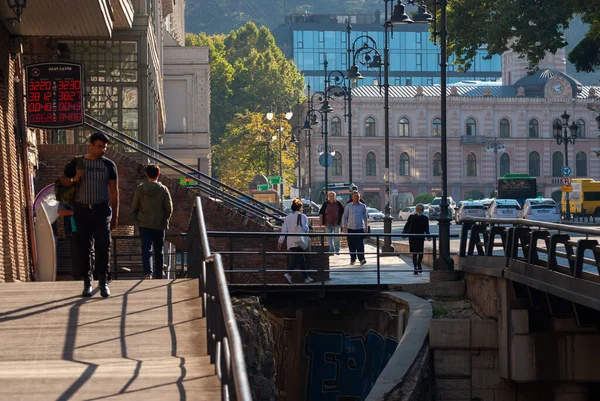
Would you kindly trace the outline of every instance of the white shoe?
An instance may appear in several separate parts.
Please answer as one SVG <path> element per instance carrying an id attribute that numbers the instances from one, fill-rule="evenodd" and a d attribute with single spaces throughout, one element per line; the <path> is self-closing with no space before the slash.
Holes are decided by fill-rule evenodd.
<path id="1" fill-rule="evenodd" d="M 291 275 L 287 273 L 285 273 L 284 276 L 288 283 L 291 284 L 293 283 Z"/>
<path id="2" fill-rule="evenodd" d="M 308 284 L 313 282 L 314 281 L 311 277 L 307 277 L 305 280 L 305 283 Z"/>

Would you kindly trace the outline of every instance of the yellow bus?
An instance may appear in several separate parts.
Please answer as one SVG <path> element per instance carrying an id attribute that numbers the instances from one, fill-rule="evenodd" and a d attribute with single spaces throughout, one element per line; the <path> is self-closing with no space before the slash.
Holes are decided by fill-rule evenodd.
<path id="1" fill-rule="evenodd" d="M 574 215 L 578 215 L 582 214 L 600 217 L 600 181 L 595 181 L 589 178 L 583 178 L 579 179 L 572 179 L 572 192 L 569 193 L 570 213 Z M 562 210 L 564 214 L 566 211 L 566 206 L 565 197 L 566 193 L 563 193 L 562 198 Z"/>

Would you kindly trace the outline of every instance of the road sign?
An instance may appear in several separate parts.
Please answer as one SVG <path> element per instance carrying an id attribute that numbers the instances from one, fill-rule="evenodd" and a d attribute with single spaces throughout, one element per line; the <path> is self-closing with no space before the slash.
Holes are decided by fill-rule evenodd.
<path id="1" fill-rule="evenodd" d="M 195 180 L 191 178 L 183 177 L 181 177 L 180 180 L 180 184 L 186 186 L 188 186 L 196 184 Z"/>
<path id="2" fill-rule="evenodd" d="M 398 190 L 394 189 L 391 191 L 391 195 L 393 196 L 397 196 L 398 194 Z"/>
<path id="3" fill-rule="evenodd" d="M 564 192 L 571 192 L 573 191 L 573 187 L 569 185 L 570 186 L 562 186 L 561 191 Z"/>
<path id="4" fill-rule="evenodd" d="M 561 171 L 564 176 L 570 176 L 572 171 L 570 167 L 568 166 L 564 166 Z"/>
<path id="5" fill-rule="evenodd" d="M 261 191 L 268 190 L 271 188 L 270 185 L 271 184 L 261 184 L 257 185 L 257 190 Z"/>
<path id="6" fill-rule="evenodd" d="M 268 179 L 269 184 L 281 184 L 283 181 L 282 177 L 280 176 L 269 176 Z"/>
<path id="7" fill-rule="evenodd" d="M 398 189 L 398 185 L 397 184 L 393 184 L 392 186 L 392 190 L 397 190 Z"/>
<path id="8" fill-rule="evenodd" d="M 319 158 L 319 162 L 322 167 L 331 166 L 332 166 L 333 162 L 333 157 L 329 154 L 321 154 Z"/>
<path id="9" fill-rule="evenodd" d="M 562 178 L 562 185 L 565 186 L 571 186 L 571 184 L 572 182 L 570 177 L 566 177 L 566 176 Z"/>

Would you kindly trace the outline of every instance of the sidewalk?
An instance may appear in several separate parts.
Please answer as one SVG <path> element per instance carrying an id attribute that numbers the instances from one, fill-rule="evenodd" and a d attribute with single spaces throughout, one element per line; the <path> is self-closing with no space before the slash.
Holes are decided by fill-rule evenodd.
<path id="1" fill-rule="evenodd" d="M 376 247 L 365 242 L 365 258 L 368 262 L 364 265 L 360 265 L 358 260 L 354 265 L 350 265 L 350 256 L 348 253 L 348 248 L 342 248 L 340 255 L 330 255 L 330 280 L 326 282 L 326 285 L 372 284 L 377 284 L 377 262 Z M 390 256 L 380 257 L 379 261 L 380 265 L 380 280 L 381 284 L 394 284 L 429 283 L 429 272 L 432 270 L 430 266 L 423 265 L 423 272 L 418 275 L 413 274 L 412 258 L 408 255 L 402 257 L 394 256 Z"/>

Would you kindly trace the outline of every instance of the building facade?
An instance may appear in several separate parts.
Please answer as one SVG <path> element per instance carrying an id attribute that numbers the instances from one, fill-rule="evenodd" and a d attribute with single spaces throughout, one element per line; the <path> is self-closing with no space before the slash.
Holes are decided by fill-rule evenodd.
<path id="1" fill-rule="evenodd" d="M 554 140 L 553 125 L 566 110 L 578 127 L 578 136 L 575 144 L 567 146 L 568 158 L 574 177 L 599 178 L 600 163 L 595 151 L 600 149 L 597 126 L 599 87 L 584 86 L 566 74 L 563 50 L 554 55 L 545 57 L 535 74 L 527 76 L 526 61 L 511 52 L 503 55 L 503 86 L 449 86 L 447 94 L 447 137 L 448 195 L 457 200 L 493 195 L 497 177 L 509 173 L 526 173 L 537 176 L 539 195 L 560 199 L 565 148 Z M 391 86 L 390 91 L 389 143 L 390 189 L 390 203 L 394 212 L 403 205 L 412 204 L 415 197 L 423 193 L 441 195 L 440 86 Z M 344 104 L 339 101 L 330 102 L 334 111 L 328 115 L 328 139 L 335 152 L 328 176 L 328 182 L 348 182 L 348 154 L 352 151 L 353 179 L 371 207 L 383 208 L 386 199 L 384 173 L 385 144 L 384 139 L 384 92 L 378 86 L 366 85 L 352 89 L 352 146 L 349 150 L 348 124 L 344 117 Z M 310 182 L 313 194 L 323 186 L 325 169 L 319 165 L 317 149 L 324 141 L 320 130 L 313 129 L 300 135 L 301 161 L 306 171 L 312 171 L 311 177 L 303 176 L 304 194 Z M 307 135 L 311 135 L 311 152 L 309 156 Z M 493 141 L 501 141 L 503 146 L 492 147 Z"/>
<path id="2" fill-rule="evenodd" d="M 353 52 L 348 52 L 348 48 L 358 49 L 365 42 L 361 39 L 354 43 L 358 37 L 367 35 L 374 39 L 376 48 L 383 55 L 384 43 L 383 14 L 377 12 L 372 14 L 346 15 L 314 14 L 295 14 L 287 15 L 284 24 L 272 31 L 278 45 L 289 59 L 293 59 L 305 78 L 305 82 L 315 90 L 322 90 L 324 86 L 324 60 L 328 61 L 328 69 L 346 72 L 353 62 Z M 432 86 L 440 83 L 439 72 L 439 46 L 430 40 L 429 24 L 415 24 L 395 25 L 389 41 L 390 57 L 390 84 L 397 86 Z M 501 57 L 496 56 L 486 59 L 488 52 L 482 48 L 475 58 L 471 69 L 467 72 L 459 72 L 450 59 L 450 65 L 448 69 L 448 83 L 466 80 L 487 81 L 501 81 Z M 365 77 L 363 84 L 368 85 L 379 79 L 377 69 L 366 70 L 361 67 L 361 74 Z M 351 26 L 350 38 L 348 40 L 348 30 Z"/>

